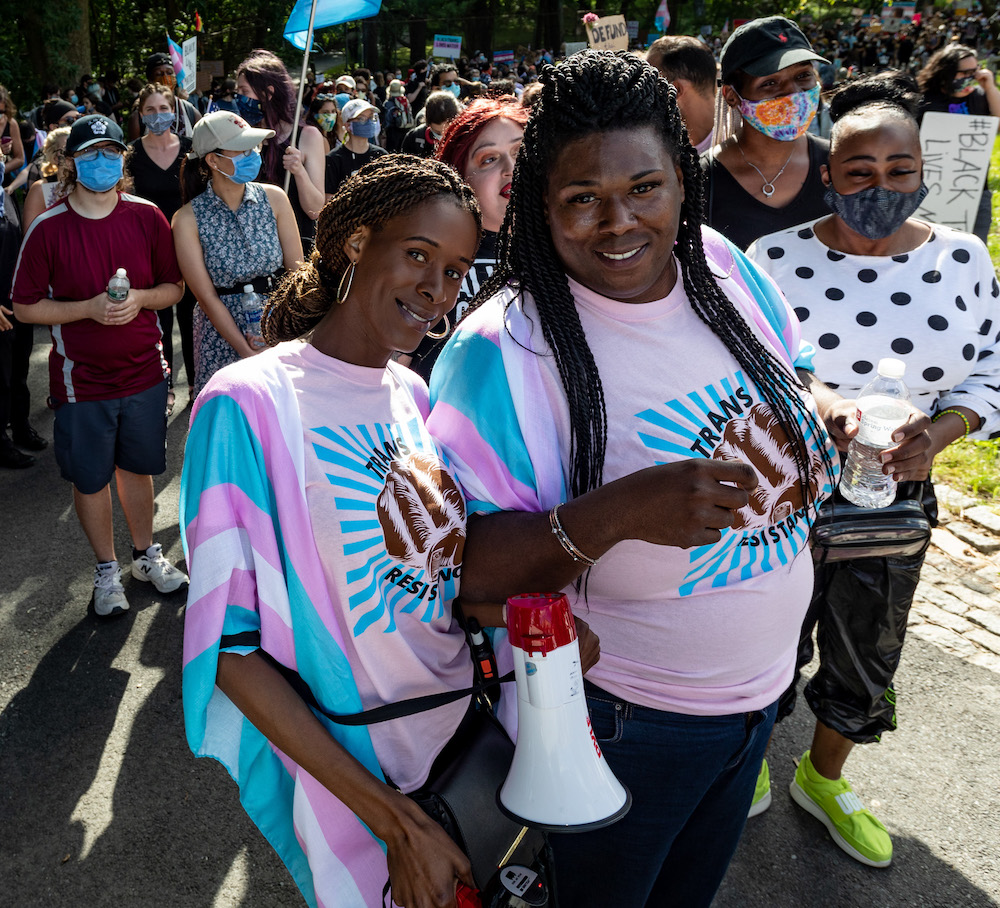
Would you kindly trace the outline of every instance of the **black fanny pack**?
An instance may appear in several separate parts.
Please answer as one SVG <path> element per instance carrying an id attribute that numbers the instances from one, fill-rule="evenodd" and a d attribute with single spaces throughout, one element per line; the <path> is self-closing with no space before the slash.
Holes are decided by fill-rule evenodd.
<path id="1" fill-rule="evenodd" d="M 287 272 L 285 268 L 280 268 L 269 274 L 248 279 L 226 288 L 216 286 L 215 289 L 220 298 L 224 296 L 243 294 L 245 285 L 252 285 L 256 293 L 267 294 L 273 291 Z"/>
<path id="2" fill-rule="evenodd" d="M 815 561 L 823 563 L 874 557 L 901 557 L 919 554 L 929 543 L 931 532 L 931 523 L 920 501 L 909 498 L 898 500 L 887 507 L 879 509 L 860 508 L 833 495 L 821 505 L 812 529 L 812 542 Z"/>

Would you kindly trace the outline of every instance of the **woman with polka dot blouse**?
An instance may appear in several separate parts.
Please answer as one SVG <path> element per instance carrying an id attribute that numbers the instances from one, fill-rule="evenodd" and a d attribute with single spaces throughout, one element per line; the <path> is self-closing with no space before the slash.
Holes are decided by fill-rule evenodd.
<path id="1" fill-rule="evenodd" d="M 926 194 L 916 113 L 919 100 L 906 77 L 888 73 L 851 84 L 833 99 L 830 161 L 823 174 L 832 215 L 760 238 L 747 252 L 778 283 L 800 319 L 803 337 L 816 345 L 814 394 L 821 409 L 840 416 L 830 428 L 842 451 L 855 431 L 853 398 L 872 377 L 879 358 L 893 356 L 906 362 L 906 379 L 915 409 L 907 439 L 884 469 L 899 481 L 899 497 L 920 500 L 933 523 L 937 506 L 928 476 L 935 455 L 962 436 L 988 437 L 1000 432 L 1000 292 L 987 249 L 977 237 L 911 217 Z M 818 622 L 821 665 L 804 693 L 818 720 L 811 750 L 804 755 L 792 783 L 792 798 L 825 824 L 838 845 L 864 864 L 886 867 L 892 858 L 892 843 L 883 825 L 860 804 L 841 772 L 854 743 L 871 743 L 895 726 L 896 698 L 891 683 L 900 655 L 907 616 L 923 560 L 922 554 L 906 559 L 859 559 L 817 569 L 814 599 L 803 630 L 800 665 L 811 659 L 811 631 Z M 795 687 L 786 698 L 790 711 Z"/>

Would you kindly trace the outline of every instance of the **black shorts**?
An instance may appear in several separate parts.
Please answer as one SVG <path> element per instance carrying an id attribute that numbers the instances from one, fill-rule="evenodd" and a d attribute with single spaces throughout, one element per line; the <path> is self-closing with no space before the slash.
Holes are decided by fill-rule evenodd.
<path id="1" fill-rule="evenodd" d="M 62 477 L 72 483 L 81 494 L 95 494 L 109 484 L 116 468 L 142 475 L 158 475 L 165 471 L 167 381 L 163 380 L 148 390 L 122 398 L 61 404 L 55 411 L 54 450 Z"/>

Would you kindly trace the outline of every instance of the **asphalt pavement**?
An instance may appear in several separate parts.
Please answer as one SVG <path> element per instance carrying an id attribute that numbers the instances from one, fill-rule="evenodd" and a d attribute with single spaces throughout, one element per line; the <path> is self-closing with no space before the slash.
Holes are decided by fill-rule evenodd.
<path id="1" fill-rule="evenodd" d="M 60 479 L 50 447 L 27 471 L 0 470 L 0 813 L 0 908 L 83 906 L 219 908 L 298 908 L 304 903 L 280 862 L 243 813 L 234 784 L 219 763 L 194 759 L 185 743 L 181 707 L 181 653 L 184 595 L 159 595 L 151 586 L 126 580 L 131 612 L 121 620 L 103 624 L 87 612 L 94 560 L 73 512 L 70 487 Z M 798 756 L 809 744 L 813 719 L 802 707 L 774 735 L 770 755 L 774 802 L 769 811 L 750 821 L 715 908 L 841 908 L 997 906 L 1000 900 L 1000 675 L 911 635 L 897 677 L 899 729 L 878 745 L 857 748 L 847 766 L 856 791 L 887 825 L 896 844 L 893 865 L 877 871 L 858 864 L 836 849 L 822 826 L 792 803 L 786 791 Z M 155 536 L 170 559 L 182 559 L 177 520 L 177 495 L 187 418 L 185 383 L 182 376 L 169 432 L 168 471 L 156 480 Z M 35 427 L 51 441 L 53 416 L 45 408 L 47 333 L 37 329 L 32 376 Z M 116 503 L 116 540 L 123 559 L 131 543 Z"/>

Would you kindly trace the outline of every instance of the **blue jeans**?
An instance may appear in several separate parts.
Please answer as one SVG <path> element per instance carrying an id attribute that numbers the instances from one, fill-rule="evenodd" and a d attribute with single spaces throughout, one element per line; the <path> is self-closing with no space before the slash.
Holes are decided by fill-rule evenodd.
<path id="1" fill-rule="evenodd" d="M 756 781 L 777 710 L 776 702 L 762 711 L 721 716 L 690 716 L 642 707 L 617 698 L 587 682 L 587 696 L 593 727 L 610 768 L 633 795 L 633 805 L 627 817 L 608 827 L 587 833 L 550 835 L 554 856 L 560 908 L 697 908 L 710 905 L 730 863 L 745 824 Z"/>

